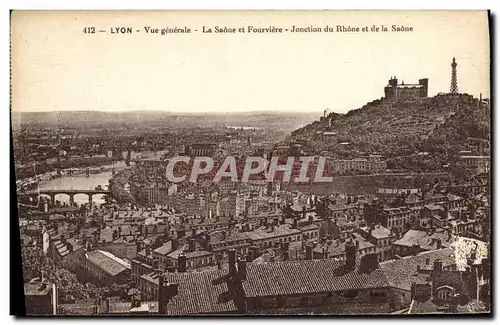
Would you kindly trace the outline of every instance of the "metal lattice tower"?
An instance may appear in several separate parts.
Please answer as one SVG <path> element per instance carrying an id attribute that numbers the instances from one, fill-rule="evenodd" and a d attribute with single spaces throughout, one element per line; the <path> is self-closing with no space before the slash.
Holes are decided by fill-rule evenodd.
<path id="1" fill-rule="evenodd" d="M 450 93 L 455 94 L 459 93 L 458 92 L 457 77 L 457 72 L 456 70 L 457 64 L 454 56 L 453 59 L 451 66 L 452 68 L 451 80 Z"/>

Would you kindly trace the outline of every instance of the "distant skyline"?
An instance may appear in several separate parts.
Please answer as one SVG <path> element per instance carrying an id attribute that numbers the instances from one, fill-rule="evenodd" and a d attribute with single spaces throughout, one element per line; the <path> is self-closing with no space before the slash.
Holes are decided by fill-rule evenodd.
<path id="1" fill-rule="evenodd" d="M 429 78 L 429 97 L 450 90 L 451 60 L 456 57 L 459 91 L 486 98 L 490 96 L 490 70 L 488 23 L 486 11 L 412 12 L 121 12 L 24 12 L 14 11 L 12 15 L 12 108 L 14 112 L 83 111 L 125 112 L 132 111 L 163 111 L 177 114 L 272 111 L 319 114 L 325 110 L 345 113 L 383 96 L 383 89 L 392 75 L 407 83 L 417 83 L 419 78 Z M 315 26 L 335 26 L 340 24 L 354 26 L 404 25 L 413 27 L 414 32 L 398 33 L 367 33 L 204 34 L 147 35 L 144 26 L 156 28 L 184 26 L 199 30 L 204 26 L 247 26 L 266 27 L 272 25 L 284 28 Z M 142 31 L 129 35 L 111 35 L 109 29 L 115 26 L 131 26 Z M 82 33 L 86 25 L 109 31 L 92 35 Z"/>

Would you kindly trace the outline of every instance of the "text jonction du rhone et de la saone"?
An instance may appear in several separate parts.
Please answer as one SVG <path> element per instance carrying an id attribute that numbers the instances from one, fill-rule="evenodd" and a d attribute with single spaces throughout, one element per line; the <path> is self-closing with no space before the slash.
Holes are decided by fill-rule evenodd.
<path id="1" fill-rule="evenodd" d="M 85 34 L 107 33 L 112 34 L 130 34 L 139 33 L 156 35 L 200 33 L 207 34 L 270 34 L 293 33 L 383 33 L 414 32 L 413 26 L 397 25 L 365 25 L 361 26 L 339 25 L 330 26 L 326 25 L 321 27 L 317 26 L 297 26 L 293 25 L 288 28 L 273 26 L 262 27 L 258 26 L 246 26 L 242 27 L 224 26 L 203 26 L 194 29 L 186 26 L 174 27 L 163 27 L 159 28 L 150 26 L 146 26 L 139 28 L 135 28 L 128 26 L 117 26 L 100 29 L 95 26 L 87 26 L 82 29 Z"/>

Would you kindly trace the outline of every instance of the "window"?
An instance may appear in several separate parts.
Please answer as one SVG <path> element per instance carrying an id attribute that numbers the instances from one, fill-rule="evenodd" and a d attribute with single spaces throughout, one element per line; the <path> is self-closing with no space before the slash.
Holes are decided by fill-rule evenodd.
<path id="1" fill-rule="evenodd" d="M 438 296 L 440 299 L 447 300 L 450 298 L 451 294 L 451 290 L 449 289 L 443 289 L 438 292 Z"/>

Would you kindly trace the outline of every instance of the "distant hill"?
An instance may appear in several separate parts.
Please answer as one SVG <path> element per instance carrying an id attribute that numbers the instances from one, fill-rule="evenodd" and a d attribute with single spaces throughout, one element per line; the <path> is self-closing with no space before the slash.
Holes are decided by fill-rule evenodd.
<path id="1" fill-rule="evenodd" d="M 470 95 L 464 94 L 454 95 L 446 94 L 433 97 L 410 100 L 389 101 L 383 98 L 369 103 L 359 109 L 352 110 L 345 114 L 332 113 L 322 118 L 292 132 L 292 137 L 297 140 L 305 140 L 318 153 L 325 151 L 338 158 L 353 158 L 364 154 L 377 152 L 389 158 L 389 168 L 409 168 L 413 163 L 415 168 L 434 170 L 456 158 L 460 150 L 476 149 L 477 143 L 482 143 L 489 147 L 490 125 L 490 107 L 486 100 L 482 102 Z M 337 136 L 322 137 L 322 132 L 337 132 Z M 426 152 L 426 158 L 422 158 L 422 152 Z"/>
<path id="2" fill-rule="evenodd" d="M 213 126 L 217 125 L 259 127 L 263 128 L 270 127 L 278 127 L 281 125 L 289 131 L 313 121 L 320 114 L 316 112 L 309 113 L 295 112 L 241 112 L 213 113 L 179 113 L 155 111 L 110 112 L 88 111 L 54 111 L 52 112 L 18 112 L 12 113 L 12 121 L 15 128 L 20 126 L 27 127 L 35 125 L 42 126 L 56 126 L 75 127 L 89 125 L 117 124 L 116 123 L 129 125 L 150 123 L 157 124 L 170 125 L 180 127 L 188 127 L 197 125 L 202 126 Z"/>

